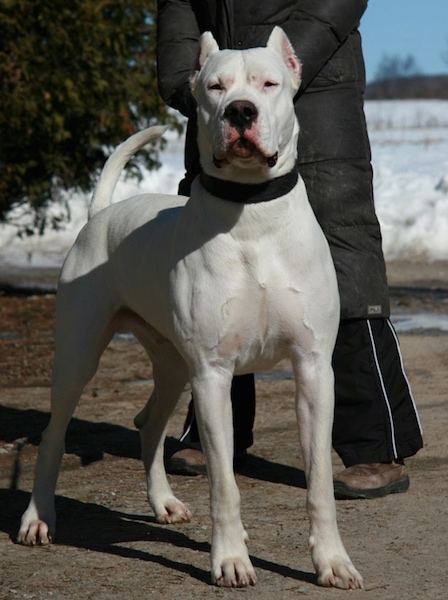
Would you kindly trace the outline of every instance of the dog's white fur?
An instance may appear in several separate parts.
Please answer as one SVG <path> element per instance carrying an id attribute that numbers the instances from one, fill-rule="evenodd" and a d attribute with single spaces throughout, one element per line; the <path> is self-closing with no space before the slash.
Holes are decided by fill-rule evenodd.
<path id="1" fill-rule="evenodd" d="M 163 466 L 163 441 L 167 420 L 190 380 L 193 390 L 201 437 L 208 467 L 213 528 L 211 556 L 212 581 L 221 586 L 248 586 L 257 581 L 246 547 L 247 536 L 240 518 L 240 499 L 232 468 L 233 446 L 230 388 L 233 375 L 269 368 L 285 356 L 291 359 L 296 381 L 296 403 L 308 489 L 307 505 L 310 521 L 310 549 L 319 584 L 344 588 L 362 587 L 362 579 L 345 551 L 337 529 L 330 454 L 334 396 L 331 358 L 339 321 L 339 303 L 336 279 L 328 245 L 311 209 L 302 179 L 286 196 L 258 204 L 230 202 L 210 195 L 196 179 L 190 200 L 176 196 L 144 194 L 110 206 L 110 199 L 118 176 L 128 158 L 147 142 L 161 135 L 163 128 L 155 127 L 135 135 L 118 147 L 105 166 L 92 203 L 91 219 L 81 232 L 63 265 L 58 292 L 56 348 L 53 373 L 51 419 L 40 446 L 33 492 L 17 540 L 29 545 L 50 543 L 55 531 L 54 494 L 66 429 L 84 387 L 94 374 L 100 357 L 115 331 L 132 330 L 152 360 L 155 387 L 150 399 L 135 421 L 140 431 L 149 502 L 160 524 L 190 521 L 190 511 L 172 493 Z M 202 35 L 198 69 L 190 84 L 198 104 L 199 143 L 203 170 L 216 177 L 243 183 L 258 183 L 284 175 L 295 167 L 298 130 L 292 99 L 300 84 L 300 66 L 283 31 L 275 27 L 266 48 L 220 52 L 211 34 Z M 229 104 L 242 101 L 256 108 L 256 116 L 247 128 L 239 128 L 226 117 Z"/>

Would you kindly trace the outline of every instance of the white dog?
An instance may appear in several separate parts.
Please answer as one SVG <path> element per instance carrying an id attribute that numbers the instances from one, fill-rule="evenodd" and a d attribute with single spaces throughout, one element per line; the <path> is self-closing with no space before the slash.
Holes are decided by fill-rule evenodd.
<path id="1" fill-rule="evenodd" d="M 269 368 L 283 358 L 290 357 L 296 380 L 296 399 L 307 484 L 307 505 L 310 521 L 310 549 L 319 584 L 344 588 L 362 588 L 362 579 L 346 553 L 337 529 L 330 454 L 334 396 L 331 358 L 339 321 L 339 304 L 336 277 L 328 245 L 309 204 L 303 182 L 295 167 L 298 130 L 292 100 L 300 84 L 300 65 L 284 32 L 274 28 L 266 48 L 220 51 L 210 32 L 202 36 L 197 70 L 190 83 L 198 105 L 198 137 L 203 173 L 194 183 L 191 198 L 144 194 L 110 206 L 110 199 L 121 169 L 134 152 L 164 131 L 158 126 L 137 134 L 118 147 L 105 166 L 92 202 L 91 218 L 78 237 L 63 266 L 58 293 L 56 349 L 52 387 L 52 415 L 39 449 L 34 488 L 29 506 L 23 516 L 18 541 L 29 545 L 50 543 L 55 531 L 54 495 L 66 429 L 84 387 L 96 371 L 99 358 L 115 332 L 132 330 L 152 360 L 155 388 L 146 406 L 134 421 L 140 430 L 149 501 L 159 523 L 189 522 L 192 514 L 172 493 L 163 467 L 163 440 L 167 421 L 189 381 L 193 390 L 202 444 L 207 460 L 211 499 L 212 533 L 211 568 L 213 583 L 226 586 L 251 586 L 257 581 L 246 547 L 247 536 L 240 517 L 240 499 L 233 472 L 233 445 L 230 388 L 233 375 Z"/>

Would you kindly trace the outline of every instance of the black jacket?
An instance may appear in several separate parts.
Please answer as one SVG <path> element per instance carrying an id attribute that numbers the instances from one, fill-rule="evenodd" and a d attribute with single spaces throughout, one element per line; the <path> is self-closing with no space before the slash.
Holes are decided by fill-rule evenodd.
<path id="1" fill-rule="evenodd" d="M 188 82 L 197 54 L 199 37 L 202 31 L 211 30 L 221 48 L 243 48 L 265 45 L 274 25 L 280 25 L 286 32 L 302 65 L 302 85 L 294 102 L 300 126 L 299 145 L 299 170 L 305 181 L 312 206 L 329 242 L 337 272 L 341 299 L 341 317 L 345 319 L 389 316 L 389 302 L 380 230 L 373 204 L 371 158 L 363 107 L 363 94 L 365 86 L 365 73 L 358 25 L 367 5 L 366 0 L 158 0 L 158 33 L 157 50 L 159 91 L 166 102 L 190 118 L 186 149 L 187 182 L 198 173 L 199 166 L 195 141 L 195 104 L 190 92 Z"/>

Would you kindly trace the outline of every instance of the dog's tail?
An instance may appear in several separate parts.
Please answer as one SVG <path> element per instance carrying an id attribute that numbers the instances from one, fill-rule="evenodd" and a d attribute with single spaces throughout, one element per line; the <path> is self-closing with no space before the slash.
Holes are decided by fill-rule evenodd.
<path id="1" fill-rule="evenodd" d="M 88 213 L 88 219 L 92 218 L 95 214 L 110 204 L 113 193 L 119 177 L 125 165 L 134 154 L 150 142 L 162 136 L 168 127 L 165 126 L 152 126 L 131 136 L 116 148 L 106 162 L 101 174 L 93 195 Z"/>

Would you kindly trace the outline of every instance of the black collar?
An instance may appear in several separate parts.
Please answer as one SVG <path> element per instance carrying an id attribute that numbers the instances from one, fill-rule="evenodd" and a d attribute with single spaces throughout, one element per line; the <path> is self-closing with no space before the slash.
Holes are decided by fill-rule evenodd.
<path id="1" fill-rule="evenodd" d="M 287 194 L 294 188 L 298 180 L 298 171 L 297 165 L 287 174 L 259 184 L 243 184 L 225 180 L 214 177 L 201 172 L 200 177 L 201 185 L 211 194 L 221 199 L 242 203 L 258 203 L 273 200 Z"/>

